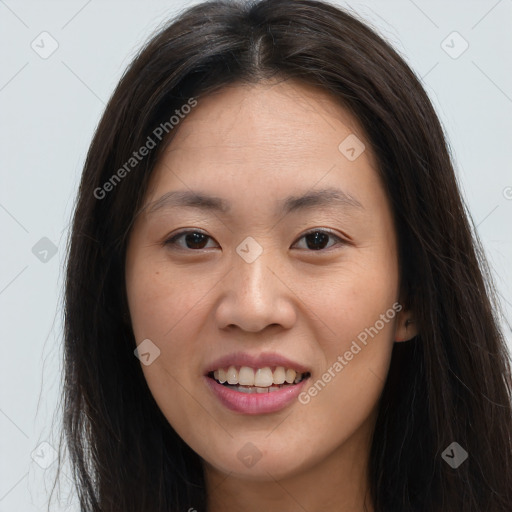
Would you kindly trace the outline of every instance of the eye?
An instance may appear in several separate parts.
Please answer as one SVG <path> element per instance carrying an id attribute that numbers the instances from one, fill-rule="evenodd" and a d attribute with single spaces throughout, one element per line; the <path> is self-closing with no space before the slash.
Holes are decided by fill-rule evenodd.
<path id="1" fill-rule="evenodd" d="M 164 246 L 177 246 L 182 249 L 206 249 L 205 245 L 208 239 L 212 238 L 200 231 L 196 230 L 188 230 L 176 234 L 164 242 Z M 183 238 L 185 246 L 178 244 L 178 240 Z"/>
<path id="2" fill-rule="evenodd" d="M 340 245 L 345 245 L 347 242 L 340 237 L 336 235 L 330 231 L 321 229 L 315 229 L 308 232 L 301 236 L 302 237 L 298 240 L 305 239 L 306 243 L 306 248 L 312 250 L 317 251 L 325 249 L 327 243 L 329 238 L 332 238 L 338 241 Z"/>
<path id="3" fill-rule="evenodd" d="M 196 230 L 181 231 L 164 242 L 164 246 L 176 246 L 182 249 L 201 250 L 207 248 L 208 239 L 213 240 L 211 237 L 200 231 Z M 340 237 L 328 230 L 316 229 L 304 234 L 299 240 L 305 239 L 307 249 L 314 251 L 324 250 L 328 244 L 329 238 L 333 239 L 341 245 L 348 243 Z M 183 239 L 183 243 L 177 243 Z M 331 247 L 337 244 L 332 244 Z"/>

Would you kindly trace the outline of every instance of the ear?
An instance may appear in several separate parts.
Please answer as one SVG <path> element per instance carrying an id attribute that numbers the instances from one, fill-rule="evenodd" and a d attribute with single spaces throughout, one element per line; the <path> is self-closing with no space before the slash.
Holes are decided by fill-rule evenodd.
<path id="1" fill-rule="evenodd" d="M 407 309 L 403 309 L 398 312 L 396 321 L 395 326 L 395 342 L 401 342 L 408 341 L 415 337 L 418 333 L 418 327 L 417 322 L 412 311 Z"/>

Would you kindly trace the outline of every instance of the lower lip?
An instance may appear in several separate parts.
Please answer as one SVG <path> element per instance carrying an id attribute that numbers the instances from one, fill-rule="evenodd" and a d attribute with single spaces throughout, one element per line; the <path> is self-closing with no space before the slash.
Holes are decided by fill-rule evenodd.
<path id="1" fill-rule="evenodd" d="M 205 375 L 206 383 L 223 405 L 229 409 L 240 413 L 256 415 L 260 414 L 276 412 L 284 408 L 294 400 L 300 393 L 309 378 L 303 379 L 300 383 L 290 386 L 286 386 L 279 390 L 265 393 L 244 393 L 229 388 L 219 383 L 210 377 Z"/>

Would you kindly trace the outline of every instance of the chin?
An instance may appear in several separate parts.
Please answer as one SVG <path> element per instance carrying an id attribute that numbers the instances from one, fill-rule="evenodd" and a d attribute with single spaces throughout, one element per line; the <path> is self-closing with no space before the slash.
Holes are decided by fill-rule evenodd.
<path id="1" fill-rule="evenodd" d="M 217 454 L 210 452 L 207 459 L 200 455 L 208 466 L 219 472 L 241 479 L 253 481 L 270 481 L 279 480 L 295 476 L 316 463 L 313 454 L 304 451 L 304 444 L 294 445 L 287 443 L 285 439 L 280 439 L 276 438 L 273 444 L 269 439 L 237 441 Z"/>

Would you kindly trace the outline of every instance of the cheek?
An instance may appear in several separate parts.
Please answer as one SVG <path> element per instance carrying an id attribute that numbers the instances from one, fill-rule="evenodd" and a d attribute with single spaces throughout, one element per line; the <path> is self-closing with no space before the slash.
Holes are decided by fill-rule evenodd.
<path id="1" fill-rule="evenodd" d="M 394 339 L 394 330 L 397 314 L 401 307 L 398 303 L 398 266 L 392 252 L 380 251 L 374 247 L 359 253 L 357 260 L 347 264 L 347 270 L 332 274 L 336 277 L 321 292 L 309 297 L 314 303 L 314 309 L 329 335 L 319 338 L 324 364 L 317 370 L 314 378 L 302 396 L 301 402 L 310 412 L 308 419 L 318 424 L 313 428 L 321 428 L 322 418 L 328 416 L 334 432 L 342 427 L 345 432 L 350 432 L 365 420 L 376 406 L 387 376 Z"/>
<path id="2" fill-rule="evenodd" d="M 161 408 L 165 408 L 170 396 L 174 397 L 172 402 L 178 409 L 189 408 L 190 404 L 180 403 L 186 396 L 179 392 L 181 387 L 191 389 L 200 373 L 200 366 L 194 366 L 199 348 L 197 345 L 201 339 L 199 315 L 204 315 L 205 300 L 201 301 L 204 291 L 200 284 L 192 282 L 185 273 L 166 271 L 164 264 L 146 258 L 143 265 L 134 265 L 131 272 L 127 272 L 127 292 L 133 331 L 137 345 L 147 338 L 157 347 L 158 357 L 149 365 L 142 365 L 142 369 L 151 391 Z"/>
<path id="3" fill-rule="evenodd" d="M 164 264 L 147 261 L 145 265 L 135 265 L 132 272 L 127 272 L 127 294 L 133 329 L 137 342 L 145 338 L 155 339 L 166 345 L 173 339 L 181 323 L 189 324 L 199 303 L 201 296 L 202 287 L 185 273 L 179 272 L 170 274 Z"/>
<path id="4" fill-rule="evenodd" d="M 197 384 L 200 369 L 193 366 L 198 349 L 196 340 L 202 339 L 198 330 L 199 322 L 197 317 L 202 311 L 200 298 L 204 295 L 204 290 L 196 283 L 192 283 L 181 274 L 172 275 L 158 262 L 146 259 L 144 264 L 134 265 L 127 275 L 127 292 L 133 330 L 137 344 L 146 339 L 151 340 L 160 352 L 157 358 L 148 365 L 141 364 L 142 371 L 152 395 L 171 425 L 180 432 L 181 437 L 188 443 L 188 433 L 193 431 L 203 419 L 204 411 L 193 397 L 192 391 Z"/>
<path id="5" fill-rule="evenodd" d="M 339 265 L 330 269 L 329 280 L 322 278 L 322 286 L 312 287 L 310 282 L 308 289 L 302 290 L 301 294 L 308 306 L 316 315 L 319 321 L 317 325 L 323 325 L 326 336 L 319 338 L 324 352 L 332 359 L 350 349 L 351 342 L 359 337 L 362 342 L 368 335 L 368 328 L 373 334 L 375 325 L 384 350 L 388 350 L 393 340 L 395 319 L 397 312 L 392 308 L 398 299 L 399 291 L 399 276 L 396 258 L 386 245 L 372 245 L 357 251 Z"/>

